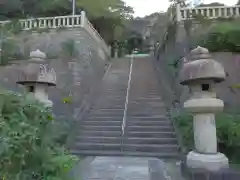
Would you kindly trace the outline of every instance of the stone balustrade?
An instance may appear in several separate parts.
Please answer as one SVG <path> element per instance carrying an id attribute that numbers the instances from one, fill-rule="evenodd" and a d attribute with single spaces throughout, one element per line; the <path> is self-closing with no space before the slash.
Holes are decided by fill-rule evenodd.
<path id="1" fill-rule="evenodd" d="M 193 8 L 189 7 L 181 7 L 181 5 L 180 4 L 176 4 L 176 19 L 177 21 L 181 21 L 193 18 L 195 14 L 196 15 L 201 15 L 208 18 L 209 19 L 223 18 L 234 17 L 239 17 L 240 15 L 240 5 L 230 6 L 221 6 L 203 7 L 197 7 Z"/>
<path id="2" fill-rule="evenodd" d="M 104 50 L 109 53 L 110 53 L 108 46 L 106 44 L 103 39 L 98 32 L 93 26 L 90 21 L 86 18 L 85 21 L 85 26 L 84 26 L 86 30 L 90 33 L 91 37 L 93 37 L 98 43 L 103 45 Z"/>
<path id="3" fill-rule="evenodd" d="M 30 18 L 28 19 L 21 19 L 17 22 L 19 22 L 22 29 L 23 30 L 43 29 L 49 29 L 68 28 L 75 28 L 80 27 L 85 29 L 95 41 L 97 41 L 99 44 L 104 50 L 108 55 L 110 54 L 109 49 L 101 36 L 96 30 L 86 16 L 84 11 L 82 11 L 80 15 L 61 16 L 51 17 Z M 9 23 L 11 23 L 11 21 L 0 21 L 0 26 L 3 26 Z"/>
<path id="4" fill-rule="evenodd" d="M 73 16 L 72 15 L 70 16 L 65 16 L 47 17 L 38 18 L 20 19 L 19 21 L 20 25 L 23 30 L 29 30 L 37 28 L 44 29 L 52 29 L 64 27 L 81 27 L 81 15 L 77 15 Z M 0 21 L 0 24 L 2 25 L 12 22 L 10 21 Z"/>

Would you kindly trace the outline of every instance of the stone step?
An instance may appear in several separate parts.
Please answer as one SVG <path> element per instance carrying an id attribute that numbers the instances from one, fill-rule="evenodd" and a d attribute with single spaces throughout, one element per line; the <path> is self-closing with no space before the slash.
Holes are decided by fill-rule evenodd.
<path id="1" fill-rule="evenodd" d="M 135 152 L 135 151 L 142 152 L 177 152 L 175 153 L 179 152 L 179 146 L 175 144 L 126 144 L 128 145 L 123 145 L 124 149 L 122 150 L 126 152 L 126 151 Z"/>
<path id="2" fill-rule="evenodd" d="M 179 148 L 179 146 L 177 145 L 172 145 L 170 144 L 164 145 L 142 144 L 130 144 L 112 143 L 102 143 L 84 142 L 77 142 L 75 148 L 79 150 L 92 150 L 90 149 L 99 150 L 106 150 L 111 151 L 124 149 L 122 150 L 126 152 L 126 151 L 135 152 L 135 151 L 142 152 L 178 152 Z"/>
<path id="3" fill-rule="evenodd" d="M 144 100 L 129 100 L 129 104 L 132 105 L 142 105 L 140 104 L 144 105 L 142 104 L 149 105 L 156 105 L 160 107 L 165 107 L 165 103 L 158 100 L 146 100 L 142 99 Z"/>
<path id="4" fill-rule="evenodd" d="M 100 108 L 96 109 L 92 109 L 90 110 L 103 112 L 108 111 L 114 111 L 112 112 L 118 111 L 122 111 L 123 113 L 124 109 L 125 108 Z"/>
<path id="5" fill-rule="evenodd" d="M 175 132 L 153 132 L 149 131 L 151 132 L 134 131 L 128 131 L 125 133 L 125 137 L 151 137 L 155 138 L 159 137 L 164 138 L 174 138 L 175 136 Z"/>
<path id="6" fill-rule="evenodd" d="M 122 133 L 121 131 L 108 131 L 94 130 L 95 131 L 91 130 L 92 131 L 86 130 L 81 130 L 79 135 L 90 136 L 99 136 L 114 137 L 119 137 L 123 134 Z"/>
<path id="7" fill-rule="evenodd" d="M 76 139 L 76 141 L 81 142 L 87 142 L 91 143 L 89 142 L 96 143 L 114 143 L 112 144 L 117 143 L 121 143 L 122 139 L 122 137 L 113 137 L 97 136 L 77 136 Z"/>
<path id="8" fill-rule="evenodd" d="M 107 116 L 103 117 L 95 116 L 90 116 L 84 121 L 122 121 L 123 117 L 121 116 L 117 116 L 119 117 L 115 116 Z"/>
<path id="9" fill-rule="evenodd" d="M 132 105 L 133 104 L 128 104 L 128 110 L 129 112 L 133 111 L 137 111 L 137 109 L 140 113 L 142 110 L 155 110 L 156 112 L 166 110 L 166 108 L 162 106 L 156 105 L 146 105 L 146 106 L 142 104 Z"/>
<path id="10" fill-rule="evenodd" d="M 119 126 L 108 126 L 94 125 L 85 125 L 80 128 L 83 130 L 91 130 L 89 131 L 93 130 L 106 131 L 119 131 L 123 130 L 121 128 L 123 127 Z"/>
<path id="11" fill-rule="evenodd" d="M 152 120 L 150 121 L 155 120 L 162 120 L 160 119 L 168 120 L 168 117 L 167 116 L 162 114 L 158 115 L 150 115 L 150 114 L 147 116 L 143 116 L 135 115 L 129 116 L 131 115 L 127 114 L 127 118 L 132 120 L 136 119 L 141 120 L 148 121 Z"/>
<path id="12" fill-rule="evenodd" d="M 177 144 L 177 140 L 174 136 L 174 139 L 173 137 L 169 138 L 165 138 L 157 137 L 159 138 L 147 137 L 140 137 L 142 138 L 136 137 L 125 137 L 123 140 L 124 143 L 127 144 Z"/>
<path id="13" fill-rule="evenodd" d="M 162 120 L 162 121 L 160 120 L 156 121 L 158 120 L 151 121 L 153 120 L 145 120 L 147 121 L 141 120 L 133 120 L 135 121 L 131 120 L 127 120 L 127 126 L 133 126 L 131 125 L 142 126 L 152 126 L 156 125 L 157 126 L 162 126 L 160 125 L 164 126 L 173 124 L 171 122 L 166 120 Z"/>
<path id="14" fill-rule="evenodd" d="M 128 110 L 127 116 L 129 117 L 133 117 L 131 116 L 136 117 L 146 117 L 157 116 L 161 116 L 165 110 L 164 111 L 160 112 L 162 111 L 156 112 L 138 112 L 140 111 L 136 112 L 130 112 L 132 111 L 129 112 Z"/>
<path id="15" fill-rule="evenodd" d="M 110 108 L 114 108 L 118 109 L 116 108 L 123 109 L 125 104 L 126 103 L 120 105 L 112 104 L 114 105 L 108 104 L 98 104 L 92 105 L 92 108 L 95 109 L 99 109 L 103 108 L 106 109 Z"/>
<path id="16" fill-rule="evenodd" d="M 140 97 L 136 99 L 133 100 L 135 101 L 162 101 L 162 98 L 158 96 L 143 96 L 145 97 Z"/>
<path id="17" fill-rule="evenodd" d="M 116 121 L 106 120 L 101 120 L 103 121 L 95 120 L 96 121 L 93 120 L 89 121 L 85 121 L 80 124 L 87 125 L 94 125 L 109 126 L 120 126 L 122 125 L 122 121 L 114 120 Z"/>
<path id="18" fill-rule="evenodd" d="M 171 125 L 163 126 L 158 126 L 154 125 L 156 126 L 146 126 L 148 127 L 144 126 L 127 126 L 125 130 L 126 131 L 133 131 L 148 132 L 171 132 L 173 131 L 173 127 Z"/>
<path id="19" fill-rule="evenodd" d="M 94 102 L 96 103 L 100 105 L 100 104 L 103 105 L 120 105 L 125 103 L 125 100 L 105 100 L 107 101 L 103 100 L 105 101 Z"/>
<path id="20" fill-rule="evenodd" d="M 75 148 L 79 150 L 103 150 L 114 151 L 119 150 L 119 152 L 122 148 L 122 147 L 121 143 L 100 143 L 84 142 L 78 142 L 80 143 L 76 143 Z"/>
<path id="21" fill-rule="evenodd" d="M 80 156 L 127 156 L 144 157 L 157 157 L 163 159 L 172 159 L 177 160 L 175 159 L 180 159 L 179 153 L 173 152 L 124 152 L 120 150 L 118 151 L 108 151 L 90 150 L 77 150 L 75 149 L 71 151 L 72 154 Z"/>
<path id="22" fill-rule="evenodd" d="M 92 111 L 88 114 L 91 116 L 104 117 L 108 116 L 113 117 L 117 116 L 118 117 L 122 117 L 124 112 L 125 111 Z"/>
<path id="23" fill-rule="evenodd" d="M 118 103 L 114 102 L 110 103 L 109 102 L 99 103 L 94 104 L 91 106 L 96 108 L 97 106 L 99 109 L 102 108 L 110 108 L 108 107 L 117 108 L 122 108 L 120 109 L 124 108 L 125 102 L 124 100 L 124 103 Z"/>

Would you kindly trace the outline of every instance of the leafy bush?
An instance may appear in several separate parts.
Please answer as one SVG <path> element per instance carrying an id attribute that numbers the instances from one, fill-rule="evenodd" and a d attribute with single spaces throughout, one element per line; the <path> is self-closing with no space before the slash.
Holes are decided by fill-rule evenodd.
<path id="1" fill-rule="evenodd" d="M 0 179 L 13 180 L 19 179 L 20 180 L 66 180 L 68 172 L 78 160 L 75 156 L 69 155 L 67 152 L 58 141 L 59 139 L 51 132 L 56 132 L 56 122 L 53 117 L 51 111 L 47 109 L 30 95 L 18 95 L 1 90 L 0 93 L 0 131 L 1 135 L 0 142 Z"/>
<path id="2" fill-rule="evenodd" d="M 239 150 L 240 146 L 240 115 L 235 114 L 233 115 L 221 113 L 216 115 L 216 121 L 217 131 L 218 143 L 219 151 L 227 155 L 230 160 L 234 163 L 240 163 L 240 154 Z M 193 129 L 193 119 L 191 115 L 186 113 L 184 113 L 179 115 L 173 116 L 173 118 L 182 135 L 182 137 L 183 143 L 188 150 L 192 150 L 194 146 Z"/>
<path id="3" fill-rule="evenodd" d="M 205 40 L 201 40 L 200 43 L 203 46 L 207 48 L 211 51 L 214 52 L 221 51 L 236 52 L 240 52 L 240 26 L 235 22 L 225 22 L 223 23 L 219 23 L 216 25 L 214 27 L 209 34 Z"/>

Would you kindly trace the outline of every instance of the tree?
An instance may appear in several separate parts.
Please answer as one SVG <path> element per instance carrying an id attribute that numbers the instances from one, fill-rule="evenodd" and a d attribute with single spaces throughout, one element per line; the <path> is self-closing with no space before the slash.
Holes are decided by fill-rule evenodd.
<path id="1" fill-rule="evenodd" d="M 105 40 L 107 43 L 112 44 L 115 40 L 119 40 L 123 39 L 123 35 L 126 28 L 126 24 L 128 20 L 132 19 L 133 9 L 125 4 L 126 3 L 121 0 L 112 0 L 110 5 L 110 3 L 106 0 L 99 0 L 103 3 L 104 1 L 106 2 L 105 7 L 102 3 L 101 7 L 98 3 L 95 8 L 91 7 L 96 10 L 93 15 L 92 13 L 91 15 L 92 9 L 85 9 L 88 8 L 92 8 L 89 6 L 82 7 L 89 13 L 88 17 L 90 17 L 90 20 L 96 29 L 98 30 Z M 110 7 L 106 8 L 106 6 L 107 5 Z"/>
<path id="2" fill-rule="evenodd" d="M 212 2 L 214 3 L 205 4 L 201 4 L 196 7 L 209 7 L 222 6 L 227 6 L 225 4 L 217 2 Z"/>
<path id="3" fill-rule="evenodd" d="M 95 1 L 89 0 L 77 0 L 77 7 L 78 7 L 86 11 L 87 12 L 89 17 L 92 18 L 115 16 L 127 17 L 132 15 L 133 11 L 133 9 L 125 4 L 125 2 L 121 0 L 98 0 L 97 4 Z"/>
<path id="4" fill-rule="evenodd" d="M 1 20 L 2 19 L 21 18 L 34 17 L 49 16 L 66 15 L 71 13 L 71 2 L 67 0 L 50 0 L 52 1 L 46 0 L 40 0 L 42 1 L 36 0 L 1 0 L 0 13 Z"/>
<path id="5" fill-rule="evenodd" d="M 86 11 L 88 19 L 89 19 L 97 30 L 104 38 L 108 43 L 116 39 L 120 38 L 125 26 L 125 21 L 132 18 L 133 10 L 131 7 L 127 6 L 123 0 L 97 0 L 97 4 L 95 0 L 77 0 L 77 12 L 84 10 Z M 72 10 L 71 4 L 71 0 L 1 0 L 0 12 L 0 16 L 1 20 L 16 18 L 41 17 L 49 16 L 70 15 Z"/>
<path id="6" fill-rule="evenodd" d="M 19 0 L 1 0 L 0 9 L 0 20 L 4 20 L 9 18 L 13 18 L 19 16 L 22 12 L 22 5 L 23 5 L 21 1 Z"/>

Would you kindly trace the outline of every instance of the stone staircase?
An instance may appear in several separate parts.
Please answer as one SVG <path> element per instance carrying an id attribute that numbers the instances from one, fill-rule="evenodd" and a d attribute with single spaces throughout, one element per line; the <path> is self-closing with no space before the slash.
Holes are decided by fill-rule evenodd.
<path id="1" fill-rule="evenodd" d="M 129 100 L 127 112 L 127 118 L 125 131 L 124 138 L 124 152 L 130 155 L 145 156 L 150 156 L 166 158 L 178 157 L 178 146 L 176 136 L 173 130 L 172 122 L 167 118 L 166 113 L 166 108 L 164 103 L 161 98 L 161 89 L 156 78 L 153 67 L 149 58 L 140 58 L 133 61 L 133 66 L 132 79 L 130 91 L 129 96 Z"/>
<path id="2" fill-rule="evenodd" d="M 79 126 L 79 129 L 76 140 L 76 144 L 73 150 L 73 154 L 88 155 L 122 155 L 122 137 L 122 122 L 124 111 L 124 107 L 127 90 L 127 85 L 129 70 L 129 64 L 125 61 L 117 60 L 112 67 L 108 73 L 103 80 L 103 84 L 99 93 L 99 97 L 92 106 L 88 113 L 86 118 L 82 120 Z"/>
<path id="3" fill-rule="evenodd" d="M 124 106 L 126 98 L 129 69 L 129 61 L 125 60 L 115 62 L 112 68 L 104 80 L 99 99 L 94 103 L 87 116 L 81 123 L 79 129 L 76 141 L 76 145 L 73 150 L 73 153 L 79 155 L 95 155 L 114 156 L 118 155 L 129 156 L 143 156 L 167 158 L 178 158 L 178 146 L 176 136 L 173 130 L 173 126 L 168 118 L 167 119 L 165 106 L 160 95 L 160 88 L 154 73 L 154 71 L 151 63 L 145 59 L 140 58 L 133 61 L 133 69 L 131 83 L 131 87 L 129 93 L 129 98 L 124 135 L 122 132 L 122 127 L 124 111 Z"/>

